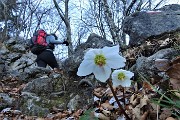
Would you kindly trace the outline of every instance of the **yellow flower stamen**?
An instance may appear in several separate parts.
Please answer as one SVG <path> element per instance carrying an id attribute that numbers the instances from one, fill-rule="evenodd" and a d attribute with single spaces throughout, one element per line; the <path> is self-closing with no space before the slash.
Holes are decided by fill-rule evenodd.
<path id="1" fill-rule="evenodd" d="M 96 55 L 94 59 L 95 64 L 101 66 L 105 65 L 106 63 L 106 59 L 104 55 L 102 54 L 98 54 L 100 55 Z"/>
<path id="2" fill-rule="evenodd" d="M 126 76 L 125 75 L 123 72 L 120 72 L 118 75 L 118 79 L 120 80 L 124 80 Z"/>

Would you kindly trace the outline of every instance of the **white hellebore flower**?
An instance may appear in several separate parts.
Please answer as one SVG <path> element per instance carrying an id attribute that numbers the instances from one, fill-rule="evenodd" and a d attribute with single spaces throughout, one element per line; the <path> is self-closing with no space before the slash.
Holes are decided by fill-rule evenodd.
<path id="1" fill-rule="evenodd" d="M 130 87 L 131 83 L 131 80 L 130 79 L 134 76 L 134 72 L 133 74 L 132 72 L 121 69 L 119 70 L 115 70 L 112 74 L 112 82 L 114 87 L 115 85 L 115 87 L 120 85 L 124 87 Z"/>
<path id="2" fill-rule="evenodd" d="M 115 69 L 120 68 L 125 66 L 126 59 L 123 57 L 119 55 L 119 45 L 111 47 L 105 47 L 101 49 L 91 49 L 85 53 L 84 59 L 80 65 L 78 69 L 77 75 L 80 76 L 84 76 L 88 75 L 92 73 L 94 74 L 96 79 L 101 81 L 102 82 L 106 82 L 106 81 L 110 76 L 111 72 L 111 68 Z"/>

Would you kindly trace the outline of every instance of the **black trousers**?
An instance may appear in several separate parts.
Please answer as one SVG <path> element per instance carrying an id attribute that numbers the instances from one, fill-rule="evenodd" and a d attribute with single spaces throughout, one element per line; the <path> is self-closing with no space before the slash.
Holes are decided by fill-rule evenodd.
<path id="1" fill-rule="evenodd" d="M 59 68 L 59 66 L 55 57 L 52 51 L 48 50 L 44 50 L 41 54 L 37 55 L 37 57 L 36 61 L 38 66 L 41 67 L 46 67 L 48 64 L 52 69 L 56 68 Z"/>

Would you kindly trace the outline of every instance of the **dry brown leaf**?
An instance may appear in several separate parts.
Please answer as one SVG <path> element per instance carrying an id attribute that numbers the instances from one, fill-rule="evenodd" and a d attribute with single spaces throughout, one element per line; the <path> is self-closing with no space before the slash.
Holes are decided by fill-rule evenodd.
<path id="1" fill-rule="evenodd" d="M 110 117 L 111 115 L 111 111 L 103 109 L 102 112 L 105 116 Z"/>
<path id="2" fill-rule="evenodd" d="M 176 64 L 175 64 L 166 72 L 167 74 L 170 78 L 170 82 L 173 86 L 173 89 L 177 90 L 175 89 L 180 90 L 180 63 Z"/>
<path id="3" fill-rule="evenodd" d="M 83 110 L 81 109 L 77 110 L 73 115 L 75 118 L 79 119 L 80 116 L 83 112 Z"/>
<path id="4" fill-rule="evenodd" d="M 19 90 L 22 90 L 26 85 L 27 84 L 23 84 L 19 86 Z"/>
<path id="5" fill-rule="evenodd" d="M 0 87 L 0 93 L 4 92 L 3 91 L 3 87 L 1 85 Z"/>
<path id="6" fill-rule="evenodd" d="M 12 77 L 11 80 L 11 82 L 18 81 L 18 78 L 16 77 Z"/>
<path id="7" fill-rule="evenodd" d="M 101 87 L 97 87 L 99 88 L 95 88 L 94 91 L 96 92 L 100 92 L 104 89 Z"/>
<path id="8" fill-rule="evenodd" d="M 140 104 L 138 105 L 134 108 L 132 110 L 133 120 L 140 120 L 141 119 L 140 110 Z"/>
<path id="9" fill-rule="evenodd" d="M 105 109 L 111 110 L 115 107 L 113 106 L 108 102 L 104 102 L 106 103 L 101 104 L 101 108 L 102 107 Z"/>
<path id="10" fill-rule="evenodd" d="M 54 119 L 60 119 L 68 116 L 67 115 L 66 113 L 62 113 L 61 112 L 57 113 L 54 117 Z"/>
<path id="11" fill-rule="evenodd" d="M 38 118 L 35 120 L 46 120 L 43 118 Z"/>
<path id="12" fill-rule="evenodd" d="M 4 86 L 3 89 L 4 92 L 8 92 L 12 90 L 11 89 L 9 86 Z"/>
<path id="13" fill-rule="evenodd" d="M 130 48 L 123 52 L 123 55 L 127 60 L 134 61 L 136 60 L 136 56 L 142 51 L 141 48 L 137 47 L 133 47 L 135 48 Z"/>
<path id="14" fill-rule="evenodd" d="M 172 64 L 171 68 L 169 68 L 166 72 L 166 73 L 170 78 L 170 82 L 172 85 L 173 89 L 178 90 L 180 90 L 180 56 L 177 56 L 179 57 L 175 57 L 177 58 L 175 59 L 170 63 Z"/>
<path id="15" fill-rule="evenodd" d="M 173 64 L 171 68 L 166 72 L 169 77 L 172 78 L 180 80 L 180 63 L 176 63 L 178 64 Z"/>
<path id="16" fill-rule="evenodd" d="M 157 114 L 158 114 L 160 110 L 160 106 L 152 102 L 149 103 L 151 107 L 150 106 L 149 112 L 149 116 L 151 119 L 152 120 L 156 120 L 157 116 Z"/>
<path id="17" fill-rule="evenodd" d="M 66 118 L 62 118 L 61 120 L 68 120 Z M 54 119 L 53 118 L 53 120 L 54 120 Z"/>
<path id="18" fill-rule="evenodd" d="M 157 75 L 153 75 L 151 79 L 150 77 L 150 83 L 153 85 L 160 82 L 160 80 L 161 82 L 163 78 L 161 76 Z"/>
<path id="19" fill-rule="evenodd" d="M 108 117 L 101 113 L 100 112 L 98 118 L 101 120 L 110 120 L 110 117 Z"/>
<path id="20" fill-rule="evenodd" d="M 174 90 L 180 90 L 180 78 L 179 80 L 177 79 L 170 78 L 170 83 L 171 83 Z"/>
<path id="21" fill-rule="evenodd" d="M 180 63 L 180 56 L 178 56 L 174 59 L 173 59 L 171 63 L 174 64 Z"/>
<path id="22" fill-rule="evenodd" d="M 141 108 L 149 103 L 148 102 L 149 99 L 147 95 L 144 95 L 142 99 L 140 99 L 140 108 Z"/>
<path id="23" fill-rule="evenodd" d="M 153 110 L 151 111 L 156 113 L 158 109 L 159 112 L 160 110 L 160 106 L 152 102 L 151 101 L 150 105 L 152 109 Z"/>
<path id="24" fill-rule="evenodd" d="M 176 96 L 180 98 L 180 92 L 174 92 Z"/>
<path id="25" fill-rule="evenodd" d="M 130 98 L 130 104 L 134 107 L 138 104 L 140 103 L 140 96 L 139 98 L 137 94 L 133 94 Z"/>
<path id="26" fill-rule="evenodd" d="M 93 95 L 94 95 L 99 98 L 101 98 L 103 94 L 104 93 L 100 92 L 93 91 Z"/>
<path id="27" fill-rule="evenodd" d="M 153 90 L 149 83 L 148 83 L 144 81 L 143 82 L 143 89 L 145 90 L 149 90 L 147 91 L 152 90 Z"/>
<path id="28" fill-rule="evenodd" d="M 168 120 L 177 120 L 172 117 L 169 117 L 165 119 Z"/>
<path id="29" fill-rule="evenodd" d="M 163 111 L 160 116 L 159 115 L 160 120 L 165 120 L 166 118 L 170 117 L 172 113 L 170 109 L 164 108 Z"/>
<path id="30" fill-rule="evenodd" d="M 140 120 L 147 120 L 147 119 L 149 112 L 150 111 L 146 111 L 146 113 L 145 111 L 143 115 L 142 115 Z"/>
<path id="31" fill-rule="evenodd" d="M 18 88 L 14 88 L 10 91 L 13 93 L 16 93 L 20 90 Z"/>
<path id="32" fill-rule="evenodd" d="M 163 71 L 167 71 L 170 67 L 170 61 L 167 59 L 156 59 L 155 61 L 155 65 L 158 70 Z"/>

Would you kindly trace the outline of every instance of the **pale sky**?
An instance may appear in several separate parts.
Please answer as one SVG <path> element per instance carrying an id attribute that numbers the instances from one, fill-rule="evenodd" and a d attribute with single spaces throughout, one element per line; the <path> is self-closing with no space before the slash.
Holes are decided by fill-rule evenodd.
<path id="1" fill-rule="evenodd" d="M 180 0 L 167 0 L 167 4 L 180 4 Z"/>

